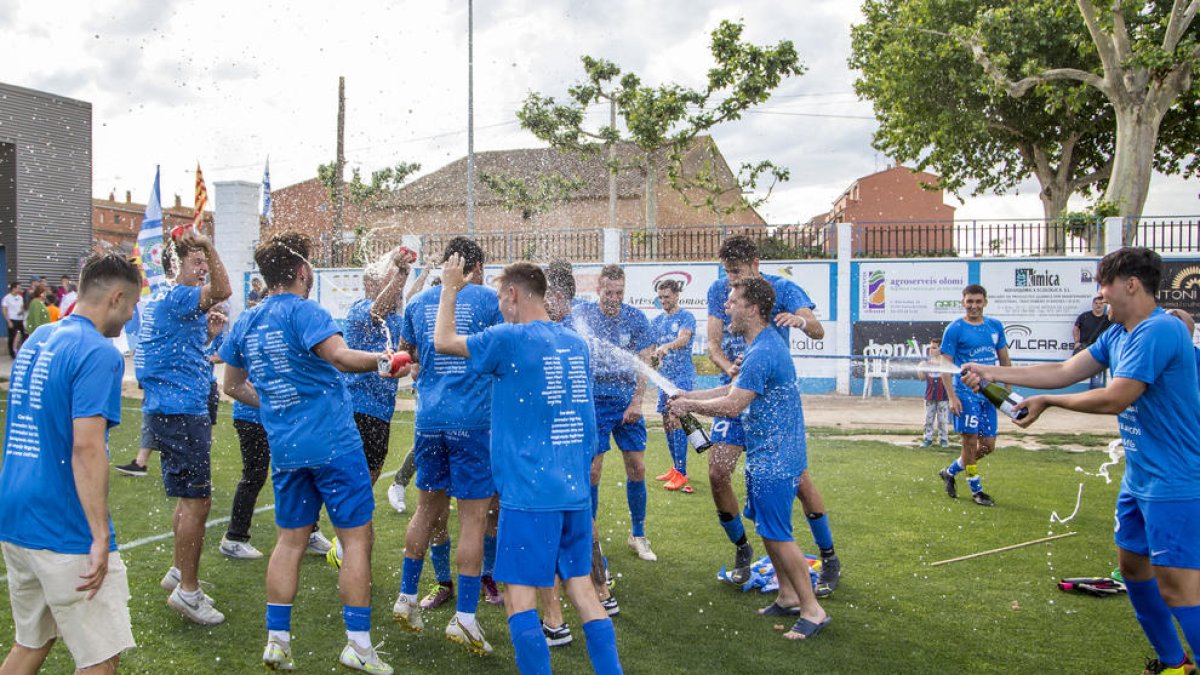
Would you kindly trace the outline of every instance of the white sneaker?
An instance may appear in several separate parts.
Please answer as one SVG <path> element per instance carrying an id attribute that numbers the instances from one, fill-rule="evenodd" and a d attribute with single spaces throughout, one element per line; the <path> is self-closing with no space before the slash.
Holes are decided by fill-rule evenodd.
<path id="1" fill-rule="evenodd" d="M 219 549 L 220 553 L 232 559 L 245 560 L 250 560 L 261 559 L 264 554 L 247 542 L 233 541 L 223 537 L 220 542 Z"/>
<path id="2" fill-rule="evenodd" d="M 387 495 L 389 503 L 397 512 L 402 514 L 406 511 L 405 492 L 405 486 L 394 483 L 388 488 Z"/>
<path id="3" fill-rule="evenodd" d="M 224 622 L 225 616 L 213 607 L 210 599 L 203 592 L 198 601 L 190 601 L 183 597 L 183 592 L 180 587 L 176 587 L 167 600 L 167 604 L 178 611 L 184 616 L 195 623 L 203 625 L 216 625 Z"/>
<path id="4" fill-rule="evenodd" d="M 348 642 L 342 651 L 339 660 L 341 664 L 351 669 L 379 675 L 390 675 L 394 672 L 392 667 L 381 660 L 374 647 L 370 647 L 364 654 L 353 642 Z"/>
<path id="5" fill-rule="evenodd" d="M 418 604 L 410 601 L 401 593 L 397 599 L 393 607 L 393 615 L 395 620 L 399 623 L 401 628 L 407 631 L 416 633 L 423 631 L 423 621 L 420 614 L 420 609 Z"/>
<path id="6" fill-rule="evenodd" d="M 461 623 L 456 614 L 444 630 L 448 640 L 465 646 L 469 651 L 482 656 L 491 654 L 493 650 L 492 646 L 485 639 L 481 626 L 477 622 L 473 629 Z"/>
<path id="7" fill-rule="evenodd" d="M 174 591 L 181 581 L 181 574 L 177 567 L 171 566 L 160 582 L 160 586 L 165 590 L 169 592 Z M 210 604 L 215 605 L 215 601 L 205 593 L 204 598 Z M 209 583 L 208 582 L 201 581 L 199 582 L 202 586 Z"/>
<path id="8" fill-rule="evenodd" d="M 634 551 L 641 560 L 648 561 L 657 561 L 657 556 L 651 549 L 649 539 L 643 536 L 637 537 L 630 535 L 627 541 L 628 546 Z"/>
<path id="9" fill-rule="evenodd" d="M 315 531 L 310 534 L 307 545 L 306 552 L 312 555 L 322 556 L 326 556 L 329 551 L 333 548 L 333 544 L 319 531 Z"/>
<path id="10" fill-rule="evenodd" d="M 271 638 L 268 642 L 264 650 L 262 659 L 264 665 L 267 669 L 289 671 L 294 670 L 295 666 L 290 653 L 290 644 L 279 641 Z"/>

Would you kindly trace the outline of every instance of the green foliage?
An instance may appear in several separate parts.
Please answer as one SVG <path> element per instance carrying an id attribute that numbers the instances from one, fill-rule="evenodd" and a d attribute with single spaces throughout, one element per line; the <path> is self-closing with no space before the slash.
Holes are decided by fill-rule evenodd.
<path id="1" fill-rule="evenodd" d="M 395 166 L 373 171 L 369 183 L 363 181 L 360 169 L 356 167 L 352 169 L 350 181 L 345 182 L 345 193 L 350 203 L 360 206 L 364 206 L 381 196 L 400 187 L 410 175 L 420 170 L 420 163 L 399 162 Z M 318 165 L 317 177 L 328 189 L 331 203 L 335 200 L 336 178 L 336 162 Z"/>
<path id="2" fill-rule="evenodd" d="M 499 196 L 501 206 L 507 210 L 520 212 L 523 220 L 530 220 L 535 216 L 546 212 L 565 201 L 584 186 L 584 181 L 576 176 L 568 177 L 555 174 L 539 174 L 533 181 L 507 174 L 493 174 L 481 171 L 478 175 L 484 185 Z"/>
<path id="3" fill-rule="evenodd" d="M 775 236 L 767 236 L 757 240 L 760 260 L 794 260 L 820 258 L 833 258 L 833 253 L 828 253 L 822 248 L 818 246 L 808 246 L 798 243 L 789 243 L 786 239 Z"/>
<path id="4" fill-rule="evenodd" d="M 708 72 L 705 87 L 696 89 L 670 84 L 647 87 L 635 73 L 627 73 L 610 61 L 583 55 L 584 79 L 569 88 L 566 102 L 534 92 L 530 93 L 517 115 L 523 127 L 553 147 L 581 154 L 594 154 L 619 141 L 631 141 L 640 151 L 630 159 L 613 161 L 608 168 L 614 173 L 632 168 L 648 174 L 666 165 L 670 182 L 678 190 L 705 191 L 707 196 L 689 203 L 719 212 L 744 208 L 750 203 L 740 198 L 744 189 L 757 189 L 759 179 L 771 178 L 771 185 L 787 178 L 787 172 L 768 162 L 744 165 L 733 185 L 722 182 L 711 164 L 696 175 L 686 174 L 681 165 L 693 139 L 723 123 L 738 120 L 745 111 L 766 101 L 787 76 L 801 75 L 805 70 L 791 41 L 784 40 L 773 46 L 763 47 L 742 41 L 743 24 L 724 20 L 711 34 L 710 52 L 715 64 Z M 612 102 L 624 127 L 606 125 L 592 131 L 584 128 L 586 107 L 603 102 Z M 734 194 L 734 207 L 720 205 L 720 196 Z"/>

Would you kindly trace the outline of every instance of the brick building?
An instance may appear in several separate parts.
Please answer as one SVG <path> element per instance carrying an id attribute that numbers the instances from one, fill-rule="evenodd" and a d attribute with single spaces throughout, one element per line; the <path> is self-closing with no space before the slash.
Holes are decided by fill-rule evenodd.
<path id="1" fill-rule="evenodd" d="M 117 201 L 114 193 L 110 193 L 107 199 L 92 199 L 92 226 L 94 247 L 100 250 L 116 249 L 126 254 L 132 253 L 145 212 L 146 204 L 132 202 L 130 191 L 126 191 L 124 201 Z M 184 226 L 192 224 L 194 207 L 182 206 L 180 195 L 175 195 L 173 207 L 163 207 L 163 220 L 164 234 L 176 226 Z M 211 235 L 213 231 L 213 216 L 211 211 L 204 211 L 204 222 L 206 233 Z"/>
<path id="2" fill-rule="evenodd" d="M 345 246 L 339 233 L 334 233 L 334 209 L 328 188 L 317 177 L 272 191 L 272 223 L 261 225 L 261 238 L 276 232 L 299 231 L 307 233 L 317 245 L 313 260 L 321 265 L 329 265 L 334 254 Z M 352 234 L 361 221 L 361 208 L 348 202 L 343 208 L 343 230 Z"/>

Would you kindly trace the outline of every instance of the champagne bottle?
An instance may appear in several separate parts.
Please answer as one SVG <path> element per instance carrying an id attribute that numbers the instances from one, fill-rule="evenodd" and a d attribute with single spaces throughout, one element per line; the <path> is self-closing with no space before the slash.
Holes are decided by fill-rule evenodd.
<path id="1" fill-rule="evenodd" d="M 687 436 L 689 442 L 697 453 L 702 453 L 708 449 L 712 444 L 710 439 L 703 426 L 692 414 L 689 413 L 679 417 L 681 425 Z"/>
<path id="2" fill-rule="evenodd" d="M 1001 412 L 1016 420 L 1022 419 L 1029 414 L 1027 409 L 1016 411 L 1013 409 L 1023 401 L 1023 397 L 998 383 L 990 382 L 981 388 L 981 393 Z"/>

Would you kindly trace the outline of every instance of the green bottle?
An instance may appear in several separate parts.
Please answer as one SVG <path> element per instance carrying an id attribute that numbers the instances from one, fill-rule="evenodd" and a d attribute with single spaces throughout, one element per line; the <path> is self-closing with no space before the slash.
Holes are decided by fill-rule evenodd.
<path id="1" fill-rule="evenodd" d="M 1023 401 L 1023 397 L 1000 384 L 992 382 L 981 388 L 981 393 L 1001 412 L 1007 415 L 1014 420 L 1020 420 L 1028 415 L 1028 409 L 1022 409 L 1018 411 L 1013 409 Z"/>
<path id="2" fill-rule="evenodd" d="M 703 426 L 692 414 L 688 413 L 679 418 L 681 425 L 687 436 L 689 442 L 697 453 L 702 453 L 708 449 L 712 444 Z"/>

